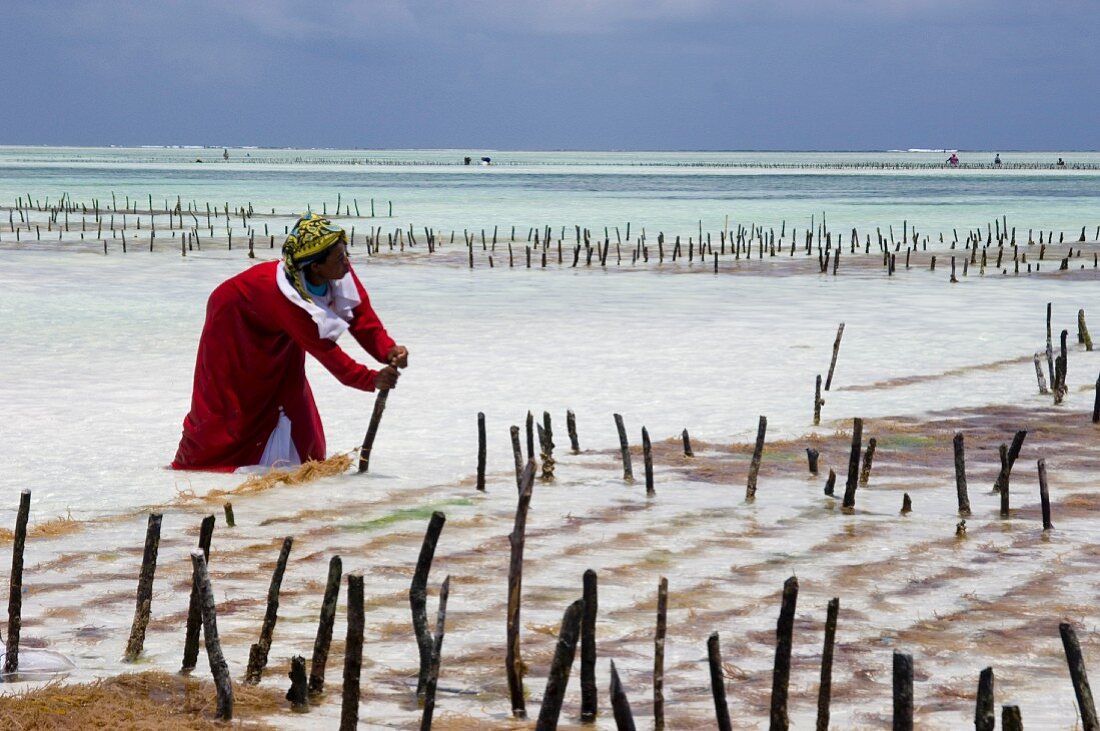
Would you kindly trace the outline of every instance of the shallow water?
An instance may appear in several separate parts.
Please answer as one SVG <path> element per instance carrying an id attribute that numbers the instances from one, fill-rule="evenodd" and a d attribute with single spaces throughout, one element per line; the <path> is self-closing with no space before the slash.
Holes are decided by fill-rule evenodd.
<path id="1" fill-rule="evenodd" d="M 878 256 L 845 255 L 837 277 L 816 274 L 811 257 L 729 263 L 715 276 L 707 265 L 516 268 L 464 269 L 460 242 L 432 257 L 354 253 L 353 261 L 389 331 L 410 348 L 412 365 L 389 400 L 368 476 L 349 475 L 235 499 L 238 528 L 216 528 L 211 568 L 231 670 L 239 676 L 258 630 L 271 569 L 283 534 L 295 536 L 266 683 L 283 684 L 289 656 L 309 653 L 329 555 L 343 554 L 346 570 L 366 573 L 368 605 L 363 718 L 382 726 L 412 727 L 419 717 L 406 684 L 416 665 L 405 594 L 429 512 L 441 508 L 449 517 L 431 574 L 432 597 L 445 574 L 453 577 L 441 686 L 475 693 L 442 692 L 436 707 L 441 728 L 465 718 L 504 725 L 508 710 L 502 669 L 507 550 L 515 499 L 508 426 L 547 409 L 554 417 L 558 464 L 556 483 L 536 485 L 528 531 L 523 623 L 533 714 L 563 609 L 577 596 L 585 567 L 601 573 L 599 680 L 605 727 L 608 660 L 614 657 L 641 723 L 648 724 L 653 613 L 658 576 L 669 576 L 671 602 L 666 669 L 669 727 L 696 728 L 712 719 L 705 659 L 705 636 L 720 630 L 738 728 L 765 725 L 779 590 L 792 573 L 801 580 L 791 699 L 795 727 L 812 723 L 825 602 L 841 597 L 833 726 L 879 728 L 889 721 L 889 656 L 895 647 L 915 654 L 917 710 L 924 728 L 956 728 L 970 722 L 977 672 L 991 663 L 997 673 L 998 703 L 1019 703 L 1030 727 L 1070 728 L 1076 716 L 1056 627 L 1060 618 L 1075 621 L 1088 659 L 1100 651 L 1091 632 L 1097 534 L 1088 510 L 1066 502 L 1071 495 L 1090 496 L 1098 463 L 1088 421 L 1100 356 L 1074 343 L 1077 311 L 1100 312 L 1091 242 L 1082 269 L 1060 274 L 1050 265 L 1028 277 L 976 271 L 950 285 L 943 250 L 939 263 L 885 276 Z M 201 515 L 220 504 L 168 504 L 181 491 L 233 487 L 240 477 L 168 472 L 185 412 L 205 299 L 215 284 L 250 265 L 243 250 L 121 252 L 115 239 L 107 256 L 79 243 L 14 245 L 0 229 L 9 276 L 1 290 L 0 416 L 6 443 L 0 487 L 0 525 L 12 526 L 19 489 L 32 489 L 32 526 L 64 514 L 91 522 L 72 534 L 28 541 L 23 636 L 75 659 L 75 680 L 120 673 L 148 506 L 166 512 L 152 622 L 141 668 L 178 669 L 189 578 L 189 554 Z M 521 179 L 561 175 L 493 170 L 494 185 L 462 187 L 428 171 L 417 184 L 373 170 L 414 224 L 458 228 L 513 217 L 528 225 L 588 215 L 601 224 L 653 215 L 690 233 L 696 221 L 684 199 L 652 214 L 656 186 L 684 189 L 701 181 L 647 181 L 608 204 L 604 181 L 566 174 L 562 191 Z M 807 182 L 806 211 L 826 210 L 836 231 L 905 219 L 930 233 L 938 225 L 895 178 L 916 179 L 930 201 L 944 194 L 936 176 L 884 176 L 885 196 L 868 176 L 825 176 Z M 966 541 L 957 541 L 950 439 L 888 438 L 884 416 L 928 421 L 993 406 L 1017 408 L 1011 417 L 989 419 L 968 453 L 973 511 Z M 800 443 L 821 439 L 824 467 L 846 472 L 844 436 L 833 437 L 859 415 L 883 444 L 855 515 L 845 515 L 801 467 Z M 715 459 L 717 479 L 703 480 L 672 446 L 659 444 L 656 499 L 622 482 L 612 413 L 623 414 L 633 444 L 644 424 L 658 444 L 689 427 L 701 461 Z M 374 396 L 346 390 L 311 362 L 309 372 L 332 450 L 355 448 L 366 427 Z M 1029 191 L 1026 179 L 1006 192 L 1010 219 L 1051 205 L 1067 233 L 1094 215 L 1091 193 L 1046 195 L 1078 184 L 1067 177 Z M 1055 412 L 1037 390 L 1030 355 L 1044 348 L 1046 303 L 1053 303 L 1053 331 L 1070 330 L 1067 402 Z M 144 162 L 83 177 L 58 163 L 58 186 L 79 199 L 163 175 L 164 196 L 184 186 L 183 171 Z M 1033 429 L 1016 472 L 1013 519 L 1001 521 L 989 489 L 997 462 L 995 444 L 1017 428 Z M 264 202 L 287 211 L 330 194 L 334 174 L 325 168 L 285 183 L 285 170 L 272 175 Z M 775 187 L 757 222 L 777 226 L 792 181 L 722 181 L 690 204 L 720 211 L 716 186 Z M 768 416 L 768 444 L 756 502 L 743 501 L 747 454 L 727 446 L 752 442 L 759 414 Z M 1035 517 L 1034 459 L 1046 456 L 1051 474 L 1057 531 L 1042 539 Z M 846 331 L 821 427 L 812 426 L 814 377 L 827 371 L 837 323 Z M 228 198 L 258 182 L 247 170 L 196 182 L 196 200 Z M 477 411 L 485 411 L 489 436 L 489 493 L 473 491 Z M 1008 206 L 979 194 L 944 202 L 981 223 Z M 302 727 L 336 718 L 339 703 L 331 697 L 308 717 L 279 715 L 276 724 Z M 0 203 L 10 204 L 27 178 L 0 168 Z M 565 409 L 575 410 L 583 455 L 566 453 Z M 33 192 L 47 190 L 48 166 L 27 164 Z M 1044 434 L 1058 413 L 1078 417 L 1082 426 Z M 897 516 L 903 490 L 914 495 L 914 514 Z M 335 688 L 343 651 L 334 649 L 328 676 Z M 564 715 L 575 716 L 579 693 L 573 681 Z"/>

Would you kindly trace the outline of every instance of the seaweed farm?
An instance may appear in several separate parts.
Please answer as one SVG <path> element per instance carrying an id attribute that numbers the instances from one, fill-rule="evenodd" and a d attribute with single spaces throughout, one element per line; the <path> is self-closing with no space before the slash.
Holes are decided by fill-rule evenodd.
<path id="1" fill-rule="evenodd" d="M 172 153 L 59 151 L 55 160 L 11 148 L 0 172 L 0 250 L 6 262 L 0 408 L 6 438 L 0 507 L 0 583 L 16 587 L 18 666 L 5 668 L 0 723 L 62 729 L 60 718 L 109 718 L 117 728 L 217 728 L 231 690 L 233 721 L 249 728 L 722 728 L 928 728 L 992 727 L 1091 728 L 1096 721 L 1082 668 L 1100 672 L 1097 607 L 1100 362 L 1088 329 L 1100 314 L 1096 172 L 1081 169 L 907 170 L 830 171 L 777 154 L 728 171 L 720 154 L 684 171 L 640 155 L 633 162 L 577 153 L 568 165 L 529 153 L 496 170 L 451 168 L 437 152 L 352 164 L 347 153 L 280 153 L 266 163 L 189 164 Z M 351 234 L 350 259 L 388 331 L 410 350 L 410 366 L 379 409 L 376 394 L 346 389 L 311 359 L 306 364 L 329 444 L 329 460 L 264 476 L 168 470 L 186 408 L 207 295 L 224 279 L 274 257 L 300 210 L 326 214 Z M 369 470 L 356 469 L 370 423 Z M 350 340 L 341 344 L 356 360 L 370 361 Z M 11 658 L 12 620 L 3 631 Z"/>

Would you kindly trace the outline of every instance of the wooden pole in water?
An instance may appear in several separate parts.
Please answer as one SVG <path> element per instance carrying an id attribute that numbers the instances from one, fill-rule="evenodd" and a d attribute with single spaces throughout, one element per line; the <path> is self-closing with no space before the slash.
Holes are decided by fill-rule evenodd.
<path id="1" fill-rule="evenodd" d="M 821 397 L 822 383 L 822 378 L 819 373 L 816 377 L 813 416 L 813 425 L 815 426 L 820 425 L 820 418 L 821 408 L 825 402 Z"/>
<path id="2" fill-rule="evenodd" d="M 653 472 L 653 465 L 651 449 L 651 443 L 647 429 L 643 425 L 642 430 L 642 439 L 646 492 L 647 496 L 655 496 Z"/>
<path id="3" fill-rule="evenodd" d="M 231 528 L 235 527 L 235 518 L 232 504 L 230 501 L 226 501 L 223 505 L 224 513 L 227 527 Z"/>
<path id="4" fill-rule="evenodd" d="M 776 635 L 777 639 L 773 673 L 773 684 L 771 701 L 770 724 L 771 731 L 784 731 L 789 728 L 787 705 L 789 686 L 791 656 L 793 640 L 793 624 L 798 592 L 798 579 L 792 576 L 785 581 L 782 596 L 781 610 L 777 624 Z"/>
<path id="5" fill-rule="evenodd" d="M 348 575 L 347 635 L 346 639 L 341 712 L 340 731 L 355 731 L 358 725 L 358 716 L 360 697 L 360 680 L 363 648 L 364 618 L 363 579 L 362 575 Z"/>
<path id="6" fill-rule="evenodd" d="M 617 731 L 632 731 L 636 729 L 628 699 L 623 688 L 613 660 L 611 660 L 611 667 L 610 696 Z"/>
<path id="7" fill-rule="evenodd" d="M 1004 705 L 1002 708 L 1002 731 L 1023 731 L 1022 719 L 1019 707 L 1016 705 Z"/>
<path id="8" fill-rule="evenodd" d="M 598 592 L 597 573 L 589 568 L 583 574 L 583 587 L 584 613 L 581 624 L 581 722 L 593 722 L 598 712 L 598 699 L 595 675 L 597 652 L 595 636 L 595 625 L 598 608 Z"/>
<path id="9" fill-rule="evenodd" d="M 571 410 L 567 410 L 566 418 L 567 424 L 567 431 L 569 436 L 572 452 L 577 454 L 580 450 L 579 443 L 576 429 L 575 416 L 574 412 Z"/>
<path id="10" fill-rule="evenodd" d="M 575 655 L 584 607 L 583 599 L 578 599 L 569 606 L 564 614 L 559 633 L 555 651 L 545 689 L 538 719 L 535 727 L 536 731 L 554 731 L 557 727 L 563 701 Z"/>
<path id="11" fill-rule="evenodd" d="M 385 389 L 378 392 L 367 431 L 360 452 L 358 470 L 360 474 L 368 472 L 371 453 L 381 418 L 386 406 L 389 390 Z"/>
<path id="12" fill-rule="evenodd" d="M 228 668 L 221 647 L 216 622 L 216 612 L 214 596 L 202 550 L 197 549 L 192 551 L 191 558 L 193 569 L 193 582 L 200 587 L 200 601 L 205 647 L 217 694 L 216 718 L 226 721 L 232 720 L 234 701 L 233 689 Z"/>
<path id="13" fill-rule="evenodd" d="M 148 519 L 147 532 L 137 590 L 136 607 L 130 635 L 124 655 L 124 661 L 133 662 L 141 655 L 151 609 L 152 591 L 159 545 L 162 514 L 151 513 Z"/>
<path id="14" fill-rule="evenodd" d="M 712 693 L 714 700 L 716 716 L 716 724 L 719 731 L 732 731 L 725 690 L 725 679 L 722 664 L 718 632 L 714 632 L 709 637 L 707 642 L 708 660 Z"/>
<path id="15" fill-rule="evenodd" d="M 830 714 L 831 690 L 831 678 L 839 604 L 839 598 L 832 598 L 827 605 L 827 613 L 818 699 L 818 706 L 816 724 L 816 731 L 828 731 Z"/>
<path id="16" fill-rule="evenodd" d="M 864 454 L 859 480 L 860 485 L 867 485 L 877 444 L 876 437 L 870 437 L 867 448 Z"/>
<path id="17" fill-rule="evenodd" d="M 848 474 L 842 507 L 847 508 L 855 508 L 855 493 L 857 488 L 858 474 L 862 441 L 862 432 L 863 422 L 862 418 L 856 417 L 853 421 L 852 439 Z"/>
<path id="18" fill-rule="evenodd" d="M 532 411 L 528 411 L 525 419 L 526 451 L 528 460 L 533 460 L 535 456 L 534 447 L 534 421 Z"/>
<path id="19" fill-rule="evenodd" d="M 994 707 L 994 675 L 991 667 L 987 667 L 981 671 L 977 690 L 975 716 L 975 731 L 994 731 L 996 723 Z"/>
<path id="20" fill-rule="evenodd" d="M 767 426 L 767 416 L 761 415 L 758 422 L 758 428 L 754 450 L 750 464 L 746 488 L 746 500 L 751 500 L 755 497 L 757 485 L 757 479 L 761 462 Z"/>
<path id="21" fill-rule="evenodd" d="M 620 441 L 620 447 L 623 465 L 623 479 L 627 481 L 633 481 L 633 477 L 630 453 L 623 418 L 619 413 L 613 414 Z"/>
<path id="22" fill-rule="evenodd" d="M 523 456 L 519 436 L 519 427 L 514 425 L 510 427 L 510 433 L 513 451 L 516 476 L 517 490 L 522 491 Z"/>
<path id="23" fill-rule="evenodd" d="M 956 432 L 953 439 L 954 459 L 958 507 L 959 514 L 963 516 L 969 515 L 971 511 L 968 496 L 965 468 L 965 454 L 964 437 L 962 432 Z"/>
<path id="24" fill-rule="evenodd" d="M 520 651 L 520 616 L 522 581 L 522 570 L 526 520 L 532 493 L 535 469 L 534 460 L 529 460 L 521 475 L 519 500 L 516 511 L 514 527 L 509 539 L 511 549 L 508 580 L 507 629 L 507 641 L 505 666 L 513 716 L 520 719 L 526 718 L 526 708 L 523 687 L 523 664 Z"/>
<path id="25" fill-rule="evenodd" d="M 287 536 L 283 540 L 281 549 L 269 588 L 267 600 L 267 607 L 258 642 L 252 645 L 250 649 L 245 681 L 251 684 L 259 684 L 267 662 L 277 617 L 281 584 L 293 542 L 293 537 Z"/>
<path id="26" fill-rule="evenodd" d="M 193 578 L 185 634 L 185 645 L 181 673 L 187 673 L 194 669 L 197 663 L 199 635 L 202 622 L 200 599 L 200 588 Z M 201 522 L 198 547 L 202 552 L 208 566 L 210 547 L 215 520 L 215 515 L 208 515 Z"/>
<path id="27" fill-rule="evenodd" d="M 478 442 L 476 490 L 485 492 L 486 450 L 486 435 L 485 416 L 483 412 L 479 412 L 477 416 Z"/>
<path id="28" fill-rule="evenodd" d="M 667 578 L 663 576 L 659 578 L 657 609 L 657 621 L 654 642 L 655 646 L 654 657 L 653 685 L 654 701 L 653 707 L 654 719 L 654 727 L 657 731 L 661 731 L 665 726 L 664 709 L 664 662 L 667 627 L 668 585 Z"/>
<path id="29" fill-rule="evenodd" d="M 1053 529 L 1053 525 L 1051 521 L 1051 514 L 1048 487 L 1045 459 L 1038 459 L 1037 464 L 1040 489 L 1040 493 L 1042 517 L 1044 531 Z"/>
<path id="30" fill-rule="evenodd" d="M 291 681 L 291 686 L 285 697 L 291 704 L 292 710 L 300 712 L 307 711 L 309 707 L 309 696 L 304 656 L 297 655 L 292 657 L 290 670 L 288 674 Z"/>
<path id="31" fill-rule="evenodd" d="M 308 683 L 309 693 L 320 694 L 324 687 L 324 679 L 338 601 L 339 590 L 342 577 L 342 559 L 337 555 L 330 558 L 328 577 L 322 603 L 319 624 L 314 646 Z"/>
<path id="32" fill-rule="evenodd" d="M 445 514 L 439 511 L 433 511 L 423 542 L 409 592 L 409 599 L 414 629 L 418 646 L 420 666 L 418 676 L 417 695 L 421 696 L 424 692 L 431 664 L 433 640 L 427 617 L 427 581 L 438 540 L 446 520 Z"/>
<path id="33" fill-rule="evenodd" d="M 447 576 L 442 585 L 440 593 L 435 634 L 431 657 L 431 663 L 424 693 L 424 708 L 421 723 L 421 731 L 430 731 L 434 711 L 436 690 L 441 663 L 442 647 L 445 631 L 446 608 L 449 594 L 450 576 Z"/>
<path id="34" fill-rule="evenodd" d="M 1001 468 L 999 472 L 993 488 L 995 492 L 1001 492 L 1009 483 L 1011 470 L 1015 462 L 1018 457 L 1027 434 L 1027 430 L 1018 430 L 1015 434 L 1011 443 L 1011 446 L 1007 448 L 1006 460 L 1002 461 Z"/>
<path id="35" fill-rule="evenodd" d="M 828 391 L 830 390 L 836 363 L 845 325 L 842 321 L 838 327 L 837 333 L 833 347 L 832 357 L 825 385 L 825 390 Z"/>
<path id="36" fill-rule="evenodd" d="M 12 568 L 9 581 L 8 618 L 5 651 L 4 674 L 14 673 L 18 668 L 19 640 L 20 642 L 23 562 L 31 495 L 31 491 L 25 488 L 21 493 L 15 528 L 12 553 Z"/>
<path id="37" fill-rule="evenodd" d="M 895 651 L 893 655 L 893 722 L 892 727 L 894 731 L 913 731 L 913 668 L 911 655 Z"/>
<path id="38" fill-rule="evenodd" d="M 1064 622 L 1059 624 L 1059 629 L 1076 697 L 1084 731 L 1098 731 L 1100 725 L 1087 677 L 1085 664 L 1075 632 L 1070 624 Z"/>
<path id="39" fill-rule="evenodd" d="M 685 428 L 682 432 L 683 452 L 685 457 L 694 457 L 693 451 L 688 430 Z"/>

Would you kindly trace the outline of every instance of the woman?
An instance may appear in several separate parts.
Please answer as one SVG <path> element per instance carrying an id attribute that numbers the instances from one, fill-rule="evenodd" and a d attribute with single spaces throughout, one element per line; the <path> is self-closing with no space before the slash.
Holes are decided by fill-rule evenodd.
<path id="1" fill-rule="evenodd" d="M 283 246 L 283 260 L 258 264 L 220 284 L 209 297 L 205 325 L 199 342 L 191 408 L 183 423 L 183 433 L 172 468 L 227 471 L 251 465 L 293 464 L 326 458 L 326 446 L 322 425 L 305 373 L 305 353 L 312 355 L 345 385 L 365 391 L 395 387 L 399 369 L 407 366 L 408 349 L 395 344 L 372 309 L 366 291 L 350 267 L 345 230 L 312 213 L 298 220 Z M 335 342 L 347 330 L 370 355 L 387 366 L 376 372 L 353 360 Z"/>

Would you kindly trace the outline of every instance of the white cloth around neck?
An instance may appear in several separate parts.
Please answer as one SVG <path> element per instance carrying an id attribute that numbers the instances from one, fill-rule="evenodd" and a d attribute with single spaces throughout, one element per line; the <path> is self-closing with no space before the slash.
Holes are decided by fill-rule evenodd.
<path id="1" fill-rule="evenodd" d="M 284 262 L 279 261 L 276 275 L 277 283 L 281 293 L 294 304 L 307 312 L 318 327 L 319 337 L 335 342 L 348 328 L 353 318 L 353 309 L 362 303 L 350 271 L 342 279 L 329 281 L 331 307 L 322 306 L 314 300 L 306 300 L 294 287 L 288 278 Z"/>

